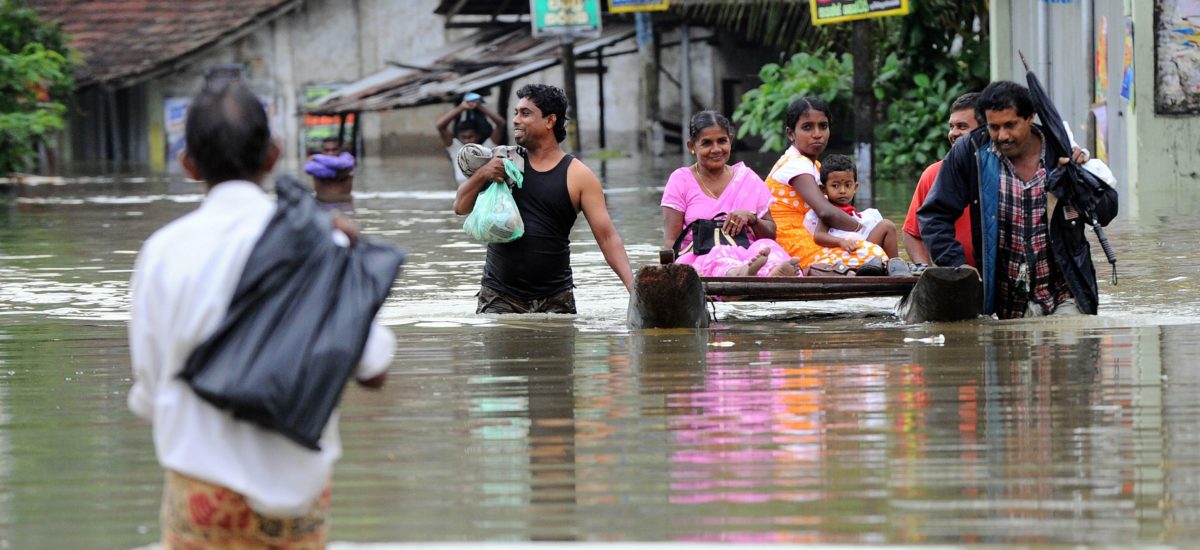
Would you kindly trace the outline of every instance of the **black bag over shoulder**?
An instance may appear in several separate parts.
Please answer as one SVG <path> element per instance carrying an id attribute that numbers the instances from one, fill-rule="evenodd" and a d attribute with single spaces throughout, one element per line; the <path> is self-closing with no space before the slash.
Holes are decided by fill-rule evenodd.
<path id="1" fill-rule="evenodd" d="M 738 234 L 732 236 L 721 229 L 726 220 L 726 213 L 722 212 L 710 219 L 698 219 L 689 224 L 681 231 L 674 244 L 673 248 L 678 256 L 690 250 L 696 255 L 705 255 L 717 244 L 739 246 L 745 248 L 750 246 L 749 237 L 744 227 Z M 692 241 L 686 248 L 680 249 L 682 243 L 689 232 L 692 236 Z"/>
<path id="2" fill-rule="evenodd" d="M 180 375 L 200 397 L 240 418 L 281 433 L 306 448 L 317 450 L 322 433 L 362 355 L 372 321 L 387 296 L 404 260 L 404 253 L 394 247 L 362 238 L 352 247 L 340 247 L 332 241 L 330 216 L 317 205 L 309 190 L 292 177 L 282 177 L 276 183 L 278 202 L 276 212 L 255 244 L 239 280 L 228 311 L 215 333 L 190 354 Z"/>

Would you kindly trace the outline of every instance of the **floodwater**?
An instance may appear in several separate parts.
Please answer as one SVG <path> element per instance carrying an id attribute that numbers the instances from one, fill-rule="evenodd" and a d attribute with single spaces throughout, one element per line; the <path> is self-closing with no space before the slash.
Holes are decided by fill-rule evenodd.
<path id="1" fill-rule="evenodd" d="M 1108 233 L 1121 259 L 1121 284 L 1113 287 L 1101 255 L 1101 316 L 1075 319 L 906 326 L 889 315 L 895 299 L 769 304 L 717 304 L 718 322 L 709 330 L 626 330 L 626 293 L 607 267 L 584 222 L 577 223 L 573 248 L 579 316 L 488 317 L 472 314 L 484 248 L 467 240 L 450 210 L 453 194 L 444 158 L 366 161 L 357 182 L 352 212 L 366 232 L 410 249 L 409 263 L 381 314 L 399 339 L 387 389 L 375 393 L 351 386 L 344 396 L 342 422 L 345 453 L 335 472 L 332 540 L 362 542 L 449 541 L 608 541 L 1013 544 L 1193 544 L 1200 535 L 1200 302 L 1196 289 L 1200 229 L 1169 204 L 1117 218 Z M 166 222 L 196 207 L 201 188 L 162 176 L 77 177 L 54 183 L 0 189 L 0 548 L 128 548 L 157 541 L 161 473 L 154 458 L 149 426 L 128 412 L 127 281 L 140 241 Z M 605 179 L 610 207 L 635 265 L 653 264 L 661 239 L 658 199 L 670 164 L 627 159 L 591 164 Z M 880 209 L 901 219 L 908 187 L 880 186 Z"/>

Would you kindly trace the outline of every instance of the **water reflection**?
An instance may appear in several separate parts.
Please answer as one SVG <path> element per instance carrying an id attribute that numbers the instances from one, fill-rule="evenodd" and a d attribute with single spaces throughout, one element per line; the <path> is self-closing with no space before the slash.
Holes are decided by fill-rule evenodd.
<path id="1" fill-rule="evenodd" d="M 864 356 L 854 336 L 826 335 L 790 346 L 757 333 L 717 333 L 711 342 L 699 336 L 672 340 L 690 342 L 677 372 L 686 377 L 704 373 L 689 391 L 667 394 L 672 467 L 670 504 L 697 508 L 692 525 L 698 532 L 678 539 L 753 542 L 979 542 L 1044 544 L 1108 542 L 1140 529 L 1137 502 L 1147 497 L 1132 480 L 1133 465 L 1120 460 L 1135 417 L 1155 419 L 1159 411 L 1134 408 L 1136 384 L 1131 335 L 998 328 L 972 342 L 971 333 L 959 334 L 947 346 L 880 349 L 875 362 Z M 740 511 L 777 509 L 783 514 L 745 517 L 730 513 L 730 505 Z M 1064 535 L 1064 525 L 1072 526 L 1073 535 Z"/>
<path id="2" fill-rule="evenodd" d="M 365 161 L 356 176 L 352 215 L 368 233 L 409 248 L 409 262 L 381 314 L 400 339 L 389 387 L 384 392 L 346 391 L 341 422 L 345 454 L 335 473 L 333 539 L 350 541 L 609 540 L 865 543 L 1188 544 L 1200 534 L 1199 375 L 1190 360 L 1200 352 L 1197 297 L 1191 283 L 1200 264 L 1200 238 L 1187 238 L 1170 218 L 1119 219 L 1109 232 L 1120 253 L 1123 283 L 1116 287 L 1101 281 L 1101 315 L 1093 318 L 907 326 L 889 316 L 891 301 L 852 300 L 814 304 L 720 304 L 712 330 L 629 331 L 624 328 L 625 295 L 582 222 L 573 236 L 578 316 L 493 317 L 473 315 L 484 249 L 461 234 L 461 219 L 448 214 L 454 185 L 444 180 L 445 160 L 440 158 L 409 164 Z M 0 547 L 114 548 L 154 542 L 161 475 L 154 460 L 149 429 L 127 411 L 126 285 L 136 250 L 153 230 L 195 207 L 202 195 L 195 184 L 143 176 L 77 179 L 15 190 L 0 202 L 0 502 Z M 635 264 L 653 263 L 661 232 L 657 202 L 668 167 L 628 159 L 604 165 L 608 202 Z M 920 341 L 941 334 L 941 346 Z"/>
<path id="3" fill-rule="evenodd" d="M 473 436 L 483 457 L 479 463 L 485 474 L 485 491 L 490 503 L 524 508 L 525 521 L 520 529 L 528 534 L 530 540 L 575 540 L 576 469 L 575 372 L 575 329 L 570 325 L 547 330 L 532 324 L 521 327 L 499 326 L 485 331 L 481 341 L 490 376 L 474 381 L 493 390 L 471 401 Z M 494 454 L 496 440 L 522 444 L 527 463 L 519 464 L 502 454 Z M 496 385 L 504 390 L 497 395 Z"/>

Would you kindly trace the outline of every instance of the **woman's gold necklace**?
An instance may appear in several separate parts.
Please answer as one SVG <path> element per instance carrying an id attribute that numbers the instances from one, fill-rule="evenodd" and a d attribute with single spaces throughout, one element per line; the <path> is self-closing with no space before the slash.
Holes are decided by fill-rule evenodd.
<path id="1" fill-rule="evenodd" d="M 714 193 L 706 182 L 707 177 L 706 174 L 701 172 L 698 163 L 692 165 L 692 169 L 704 192 L 713 199 L 718 199 L 720 195 L 719 193 Z M 722 168 L 722 176 L 725 175 L 729 173 L 729 168 L 727 165 Z M 724 188 L 722 187 L 721 191 L 723 192 Z"/>

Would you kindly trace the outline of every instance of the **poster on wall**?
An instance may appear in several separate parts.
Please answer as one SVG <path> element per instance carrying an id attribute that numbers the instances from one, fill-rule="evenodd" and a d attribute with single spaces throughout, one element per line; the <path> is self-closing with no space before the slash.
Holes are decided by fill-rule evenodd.
<path id="1" fill-rule="evenodd" d="M 1158 114 L 1181 115 L 1200 115 L 1200 0 L 1156 0 L 1156 41 L 1155 110 Z"/>
<path id="2" fill-rule="evenodd" d="M 1101 16 L 1099 21 L 1098 30 L 1095 41 L 1094 91 L 1094 102 L 1105 102 L 1109 87 L 1108 68 L 1108 16 Z"/>
<path id="3" fill-rule="evenodd" d="M 179 153 L 186 148 L 186 127 L 187 113 L 192 97 L 169 97 L 164 100 L 164 125 L 166 157 L 166 164 L 168 172 L 173 174 L 182 173 L 183 169 L 177 161 Z M 282 128 L 278 111 L 275 107 L 275 102 L 260 96 L 259 101 L 263 108 L 267 113 L 271 131 L 273 135 L 281 135 Z"/>
<path id="4" fill-rule="evenodd" d="M 1108 155 L 1108 135 L 1107 108 L 1106 104 L 1101 103 L 1092 107 L 1091 112 L 1094 121 L 1095 139 L 1093 143 L 1094 157 L 1103 162 L 1109 162 Z"/>
<path id="5" fill-rule="evenodd" d="M 185 147 L 185 129 L 187 109 L 191 102 L 191 97 L 173 97 L 164 99 L 164 129 L 166 136 L 166 165 L 169 173 L 182 173 L 182 168 L 176 160 Z"/>
<path id="6" fill-rule="evenodd" d="M 1133 21 L 1127 17 L 1125 21 L 1123 66 L 1120 92 L 1120 96 L 1128 103 L 1131 110 L 1135 110 L 1134 95 L 1133 32 Z"/>

